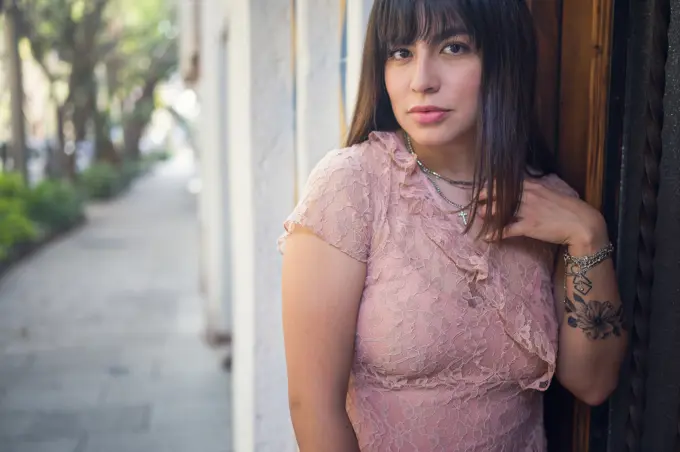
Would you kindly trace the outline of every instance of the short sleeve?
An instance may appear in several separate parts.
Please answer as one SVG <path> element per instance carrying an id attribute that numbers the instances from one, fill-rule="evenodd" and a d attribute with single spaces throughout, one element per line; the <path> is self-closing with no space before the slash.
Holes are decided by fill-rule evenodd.
<path id="1" fill-rule="evenodd" d="M 577 191 L 568 184 L 565 181 L 555 174 L 549 174 L 542 178 L 544 185 L 554 191 L 563 195 L 578 198 L 580 197 Z"/>
<path id="2" fill-rule="evenodd" d="M 367 166 L 362 154 L 352 147 L 329 152 L 312 170 L 300 199 L 292 214 L 284 221 L 285 233 L 277 240 L 280 253 L 285 253 L 285 240 L 300 226 L 309 229 L 320 238 L 358 261 L 367 262 L 371 238 L 372 218 L 370 180 Z"/>

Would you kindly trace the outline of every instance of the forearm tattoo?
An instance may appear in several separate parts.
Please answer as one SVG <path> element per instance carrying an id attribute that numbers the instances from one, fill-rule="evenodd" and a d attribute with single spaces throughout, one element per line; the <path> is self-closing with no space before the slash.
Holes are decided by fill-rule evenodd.
<path id="1" fill-rule="evenodd" d="M 590 340 L 605 339 L 611 336 L 620 336 L 625 328 L 623 309 L 621 303 L 617 308 L 609 301 L 587 300 L 583 298 L 592 290 L 594 283 L 587 275 L 588 271 L 608 259 L 613 250 L 611 243 L 593 255 L 575 258 L 565 252 L 564 256 L 566 268 L 566 273 L 564 283 L 564 300 L 566 309 L 568 326 L 581 329 Z M 569 277 L 572 277 L 573 300 L 569 299 L 567 292 L 567 282 Z"/>
<path id="2" fill-rule="evenodd" d="M 605 339 L 611 336 L 621 336 L 622 332 L 625 328 L 623 310 L 623 305 L 616 307 L 609 301 L 585 300 L 575 291 L 573 295 L 574 301 L 570 300 L 565 294 L 565 300 L 566 310 L 568 317 L 568 325 L 573 328 L 580 328 L 590 340 Z"/>

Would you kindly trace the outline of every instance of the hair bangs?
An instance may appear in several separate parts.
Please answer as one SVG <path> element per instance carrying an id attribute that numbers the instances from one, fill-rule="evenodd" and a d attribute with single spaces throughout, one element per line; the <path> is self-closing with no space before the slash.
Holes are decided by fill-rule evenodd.
<path id="1" fill-rule="evenodd" d="M 380 50 L 385 54 L 398 45 L 411 45 L 418 41 L 424 41 L 431 43 L 443 40 L 456 34 L 467 34 L 470 38 L 471 44 L 476 45 L 475 33 L 471 28 L 466 9 L 462 0 L 385 0 L 376 13 L 376 32 Z"/>

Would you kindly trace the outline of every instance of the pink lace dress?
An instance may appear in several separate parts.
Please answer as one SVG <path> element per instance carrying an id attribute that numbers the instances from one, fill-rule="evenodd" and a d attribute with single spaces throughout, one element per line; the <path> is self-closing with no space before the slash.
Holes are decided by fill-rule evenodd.
<path id="1" fill-rule="evenodd" d="M 480 243 L 464 233 L 460 219 L 450 207 L 437 195 L 396 132 L 374 132 L 366 143 L 328 153 L 313 171 L 298 206 L 284 224 L 286 231 L 278 242 L 283 253 L 286 238 L 298 224 L 311 229 L 325 241 L 367 265 L 367 274 L 358 317 L 354 360 L 347 400 L 347 410 L 363 452 L 430 451 L 461 452 L 545 452 L 546 446 L 543 423 L 542 392 L 547 389 L 555 370 L 558 329 L 552 293 L 552 276 L 556 247 L 526 238 L 509 239 L 500 246 Z M 563 193 L 574 193 L 562 180 L 550 175 L 542 182 Z"/>

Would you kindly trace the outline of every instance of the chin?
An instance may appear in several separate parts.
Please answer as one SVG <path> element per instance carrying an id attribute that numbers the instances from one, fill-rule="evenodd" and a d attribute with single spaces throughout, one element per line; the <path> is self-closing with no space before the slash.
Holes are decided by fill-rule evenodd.
<path id="1" fill-rule="evenodd" d="M 422 146 L 433 147 L 439 147 L 449 145 L 458 141 L 459 141 L 464 134 L 456 128 L 445 124 L 441 124 L 436 126 L 429 126 L 415 125 L 406 129 L 413 141 L 414 141 Z"/>

